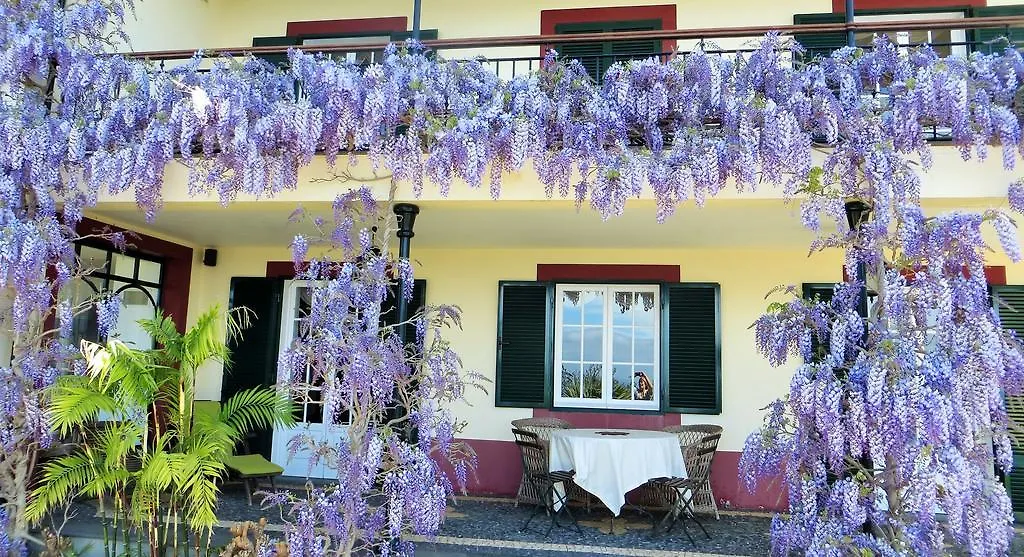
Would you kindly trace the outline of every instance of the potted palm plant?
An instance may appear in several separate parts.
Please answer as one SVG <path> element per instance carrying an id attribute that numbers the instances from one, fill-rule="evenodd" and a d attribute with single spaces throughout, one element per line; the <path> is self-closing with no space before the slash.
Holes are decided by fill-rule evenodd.
<path id="1" fill-rule="evenodd" d="M 190 538 L 197 555 L 209 542 L 216 517 L 218 486 L 226 471 L 224 463 L 249 430 L 293 423 L 291 397 L 268 387 L 241 391 L 225 402 L 216 416 L 194 413 L 197 370 L 206 362 L 218 361 L 227 366 L 231 363 L 226 340 L 238 336 L 249 320 L 245 309 L 223 312 L 216 306 L 201 316 L 183 335 L 170 318 L 162 315 L 139 323 L 155 339 L 156 349 L 141 350 L 114 339 L 103 345 L 82 341 L 82 352 L 87 364 L 87 374 L 63 376 L 48 393 L 52 428 L 61 436 L 77 436 L 79 441 L 74 451 L 43 466 L 43 480 L 33 492 L 29 508 L 29 520 L 38 520 L 76 496 L 98 498 L 104 522 L 104 540 L 108 555 L 130 553 L 130 538 L 139 554 L 178 555 L 188 544 L 179 540 Z"/>

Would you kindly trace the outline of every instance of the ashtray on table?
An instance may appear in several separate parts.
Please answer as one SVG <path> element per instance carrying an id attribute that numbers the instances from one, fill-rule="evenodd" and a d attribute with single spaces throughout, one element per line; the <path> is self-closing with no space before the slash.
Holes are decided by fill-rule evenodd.
<path id="1" fill-rule="evenodd" d="M 597 434 L 599 435 L 620 436 L 629 435 L 629 432 L 615 431 L 598 431 Z"/>

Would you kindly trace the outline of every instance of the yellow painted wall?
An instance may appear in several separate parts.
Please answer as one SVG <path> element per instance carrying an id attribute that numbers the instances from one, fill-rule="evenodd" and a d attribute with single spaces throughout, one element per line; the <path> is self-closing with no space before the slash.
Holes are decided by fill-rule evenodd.
<path id="1" fill-rule="evenodd" d="M 680 264 L 684 281 L 721 283 L 723 395 L 723 413 L 718 416 L 683 416 L 684 423 L 711 422 L 726 426 L 722 445 L 725 450 L 740 450 L 745 436 L 761 422 L 760 408 L 786 391 L 792 367 L 772 368 L 756 351 L 753 332 L 748 327 L 766 307 L 765 294 L 776 285 L 840 280 L 842 260 L 838 253 L 818 254 L 808 258 L 801 250 L 415 250 L 415 258 L 420 264 L 416 275 L 427 280 L 428 303 L 456 304 L 464 310 L 464 328 L 449 335 L 466 366 L 494 380 L 497 309 L 497 284 L 499 280 L 533 280 L 537 263 L 591 263 Z M 287 260 L 290 256 L 287 248 L 275 247 L 220 248 L 217 267 L 195 266 L 189 307 L 191 318 L 213 303 L 227 305 L 230 279 L 234 276 L 264 276 L 266 260 Z M 455 411 L 470 423 L 463 436 L 484 439 L 510 439 L 509 421 L 532 415 L 531 409 L 494 408 L 492 383 L 485 394 L 471 391 L 468 405 L 459 405 Z M 200 398 L 219 398 L 221 376 L 219 366 L 210 366 L 201 373 L 198 388 Z M 1008 266 L 1009 283 L 1024 284 L 1024 264 Z M 995 265 L 1006 262 L 994 257 Z"/>
<path id="2" fill-rule="evenodd" d="M 138 7 L 138 24 L 130 28 L 136 49 L 199 47 L 234 47 L 251 45 L 252 37 L 284 35 L 287 22 L 296 21 L 406 16 L 411 29 L 413 1 L 409 0 L 381 0 L 374 2 L 299 0 L 284 2 L 277 0 L 143 0 Z M 677 6 L 677 23 L 679 28 L 774 25 L 792 24 L 792 13 L 832 11 L 830 0 L 799 0 L 784 2 L 757 0 L 723 0 L 710 4 L 703 0 L 522 0 L 511 2 L 492 0 L 429 0 L 423 3 L 421 29 L 438 29 L 438 38 L 453 38 L 540 34 L 540 10 L 597 7 L 673 4 Z M 497 56 L 531 56 L 538 53 L 536 46 L 490 51 Z M 464 50 L 465 55 L 475 55 L 483 51 Z"/>
<path id="3" fill-rule="evenodd" d="M 1005 197 L 1007 186 L 1019 178 L 1024 168 L 1024 163 L 1018 163 L 1018 170 L 1008 171 L 1003 169 L 999 148 L 992 148 L 986 160 L 963 161 L 958 149 L 938 144 L 933 147 L 933 167 L 922 175 L 922 198 Z M 348 168 L 348 157 L 337 157 L 339 167 L 348 171 L 357 179 L 349 182 L 322 182 L 333 173 L 322 156 L 315 157 L 309 165 L 299 170 L 298 189 L 280 192 L 275 199 L 279 201 L 298 203 L 332 202 L 338 194 L 349 190 L 355 185 L 365 184 L 374 188 L 380 198 L 386 198 L 389 185 L 388 180 L 369 181 L 375 176 L 366 157 L 360 155 L 356 166 Z M 475 189 L 458 180 L 454 181 L 447 199 L 441 196 L 439 188 L 428 180 L 425 184 L 421 195 L 417 198 L 408 182 L 401 184 L 396 194 L 398 200 L 461 200 L 490 201 L 490 194 L 486 179 L 483 186 Z M 505 201 L 543 201 L 548 199 L 531 165 L 527 164 L 522 171 L 506 175 L 503 182 L 501 199 Z M 166 169 L 163 196 L 165 203 L 218 203 L 216 195 L 191 197 L 189 193 L 186 168 L 178 163 L 172 163 Z M 770 184 L 760 184 L 755 191 L 739 192 L 731 185 L 725 186 L 714 199 L 780 199 L 784 197 L 781 187 Z M 121 202 L 132 208 L 135 204 L 134 192 L 130 189 L 115 195 L 103 191 L 99 198 L 102 203 Z M 255 195 L 239 194 L 237 201 L 258 201 Z M 815 153 L 815 160 L 819 165 L 823 155 Z M 643 197 L 648 199 L 653 198 L 648 188 Z M 387 176 L 386 169 L 376 176 Z"/>

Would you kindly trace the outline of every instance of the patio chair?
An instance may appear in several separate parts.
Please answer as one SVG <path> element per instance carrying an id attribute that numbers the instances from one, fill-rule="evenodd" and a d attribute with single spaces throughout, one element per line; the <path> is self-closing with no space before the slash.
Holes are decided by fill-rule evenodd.
<path id="1" fill-rule="evenodd" d="M 694 513 L 694 504 L 697 492 L 708 480 L 713 459 L 721 434 L 707 434 L 698 442 L 688 446 L 684 456 L 688 477 L 684 478 L 673 477 L 655 479 L 654 483 L 665 488 L 670 489 L 673 495 L 673 505 L 666 514 L 660 524 L 656 524 L 652 530 L 652 535 L 656 534 L 660 528 L 667 524 L 666 533 L 671 531 L 677 523 L 681 523 L 685 534 L 691 543 L 695 543 L 686 526 L 686 520 L 695 522 L 709 540 L 712 538 Z"/>
<path id="2" fill-rule="evenodd" d="M 634 492 L 634 501 L 641 507 L 648 510 L 666 510 L 672 506 L 674 501 L 673 490 L 650 480 Z M 687 448 L 695 444 L 707 435 L 720 434 L 724 431 L 721 426 L 710 424 L 689 424 L 691 425 L 668 426 L 661 430 L 678 436 L 681 453 L 685 455 Z M 696 513 L 713 514 L 716 520 L 720 519 L 715 497 L 709 479 L 702 488 L 697 490 L 692 510 Z"/>
<path id="3" fill-rule="evenodd" d="M 539 417 L 519 419 L 511 421 L 514 434 L 515 430 L 525 431 L 534 434 L 542 445 L 548 446 L 552 431 L 560 429 L 573 429 L 572 423 L 558 418 Z M 536 493 L 527 479 L 525 469 L 517 494 L 515 506 L 521 503 L 536 504 L 541 501 L 541 493 Z M 590 493 L 584 490 L 574 483 L 568 483 L 567 488 L 567 494 L 570 501 L 578 502 L 585 507 L 588 513 L 595 499 Z"/>
<path id="4" fill-rule="evenodd" d="M 568 515 L 578 534 L 582 532 L 568 505 L 568 496 L 555 489 L 556 484 L 561 483 L 567 486 L 574 476 L 574 471 L 549 471 L 547 446 L 541 444 L 539 438 L 536 434 L 523 430 L 514 429 L 515 443 L 519 447 L 525 478 L 537 493 L 542 494 L 534 511 L 519 531 L 525 531 L 534 517 L 543 512 L 551 516 L 551 522 L 544 536 L 548 536 L 555 525 L 563 527 L 557 518 L 564 513 Z"/>
<path id="5" fill-rule="evenodd" d="M 230 475 L 240 480 L 244 487 L 249 505 L 252 506 L 252 493 L 258 480 L 268 480 L 272 489 L 276 489 L 273 479 L 283 474 L 284 468 L 268 460 L 260 454 L 249 454 L 247 443 L 242 440 L 244 454 L 234 454 L 225 458 L 224 464 Z M 196 415 L 201 413 L 210 416 L 217 416 L 220 411 L 220 401 L 195 401 L 193 408 Z"/>

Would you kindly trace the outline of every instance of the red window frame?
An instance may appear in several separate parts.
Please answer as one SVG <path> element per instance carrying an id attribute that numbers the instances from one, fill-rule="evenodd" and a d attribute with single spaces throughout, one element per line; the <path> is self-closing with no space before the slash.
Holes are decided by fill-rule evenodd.
<path id="1" fill-rule="evenodd" d="M 397 16 L 393 17 L 364 18 L 350 19 L 322 20 L 287 22 L 286 36 L 293 37 L 308 35 L 339 35 L 359 33 L 361 34 L 377 32 L 386 33 L 407 31 L 408 18 L 405 16 Z"/>
<path id="2" fill-rule="evenodd" d="M 662 5 L 610 7 L 600 8 L 553 9 L 541 10 L 541 35 L 555 35 L 556 25 L 567 23 L 586 23 L 660 19 L 663 30 L 677 29 L 677 6 L 672 3 Z M 663 52 L 672 52 L 676 46 L 676 40 L 664 40 L 663 45 Z M 543 45 L 541 49 L 541 56 L 545 55 L 551 45 Z"/>

